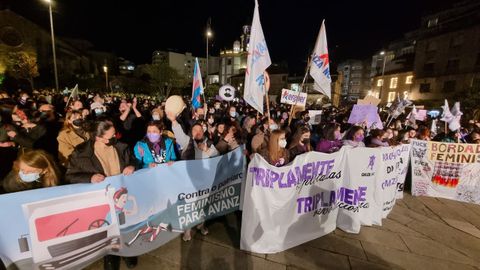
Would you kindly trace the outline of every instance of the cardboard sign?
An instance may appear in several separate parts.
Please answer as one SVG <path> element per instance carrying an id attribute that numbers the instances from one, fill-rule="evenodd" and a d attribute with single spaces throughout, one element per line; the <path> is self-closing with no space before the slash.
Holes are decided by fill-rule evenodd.
<path id="1" fill-rule="evenodd" d="M 357 102 L 358 105 L 369 105 L 378 106 L 381 100 L 373 96 L 369 95 L 362 99 L 358 99 Z"/>
<path id="2" fill-rule="evenodd" d="M 322 110 L 308 110 L 310 118 L 309 123 L 309 124 L 313 125 L 317 125 L 320 124 L 321 120 Z"/>
<path id="3" fill-rule="evenodd" d="M 383 128 L 383 124 L 379 116 L 377 110 L 379 109 L 375 106 L 371 105 L 360 105 L 356 104 L 353 108 L 347 123 L 355 124 L 359 124 L 365 122 L 366 122 L 368 128 L 384 129 Z"/>
<path id="4" fill-rule="evenodd" d="M 307 99 L 307 94 L 305 93 L 300 93 L 286 89 L 282 89 L 281 100 L 280 102 L 285 104 L 301 106 L 305 107 Z"/>
<path id="5" fill-rule="evenodd" d="M 421 121 L 425 121 L 427 117 L 427 110 L 423 110 L 424 109 L 420 110 L 417 110 L 417 115 L 415 116 L 416 120 Z"/>

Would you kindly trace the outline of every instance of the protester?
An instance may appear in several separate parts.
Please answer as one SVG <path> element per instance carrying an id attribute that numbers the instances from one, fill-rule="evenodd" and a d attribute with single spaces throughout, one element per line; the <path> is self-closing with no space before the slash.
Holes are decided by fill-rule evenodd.
<path id="1" fill-rule="evenodd" d="M 82 125 L 84 124 L 82 115 L 80 111 L 73 110 L 66 113 L 66 117 L 63 128 L 58 135 L 57 139 L 58 143 L 58 156 L 60 163 L 64 166 L 66 166 L 69 157 L 74 150 L 76 146 L 88 140 L 90 135 L 83 130 Z"/>
<path id="2" fill-rule="evenodd" d="M 370 131 L 370 134 L 368 138 L 366 139 L 367 143 L 366 142 L 367 147 L 373 148 L 380 147 L 385 147 L 389 146 L 388 140 L 386 136 L 385 135 L 386 132 L 384 130 L 378 129 L 374 129 Z"/>
<path id="3" fill-rule="evenodd" d="M 331 153 L 336 152 L 342 147 L 343 143 L 341 139 L 342 138 L 340 126 L 338 124 L 334 123 L 328 123 L 323 130 L 323 137 L 319 142 L 316 147 L 316 151 L 326 153 Z"/>
<path id="4" fill-rule="evenodd" d="M 260 150 L 260 155 L 270 164 L 274 166 L 279 167 L 283 166 L 289 163 L 290 159 L 288 150 L 286 148 L 287 145 L 286 134 L 284 130 L 274 130 L 271 134 L 269 139 L 268 146 Z"/>
<path id="5" fill-rule="evenodd" d="M 343 145 L 349 146 L 352 147 L 365 147 L 365 145 L 363 141 L 364 139 L 364 130 L 362 127 L 358 126 L 352 126 L 346 133 L 346 134 L 343 141 Z"/>
<path id="6" fill-rule="evenodd" d="M 289 159 L 294 160 L 297 155 L 300 155 L 304 153 L 312 151 L 311 140 L 311 134 L 310 130 L 307 126 L 298 127 L 289 148 Z"/>
<path id="7" fill-rule="evenodd" d="M 61 177 L 59 170 L 50 154 L 42 150 L 31 150 L 21 155 L 15 163 L 12 171 L 7 175 L 3 181 L 3 189 L 7 193 L 39 188 L 50 187 L 58 185 Z"/>
<path id="8" fill-rule="evenodd" d="M 134 148 L 134 153 L 137 160 L 141 168 L 151 168 L 155 167 L 159 164 L 170 163 L 177 160 L 175 145 L 174 141 L 166 136 L 162 135 L 164 130 L 164 126 L 162 122 L 158 120 L 148 123 L 147 128 L 147 132 L 145 138 L 138 142 L 137 143 Z"/>
<path id="9" fill-rule="evenodd" d="M 19 109 L 17 108 L 15 112 L 12 116 L 13 121 L 17 123 L 18 127 L 9 129 L 7 133 L 10 139 L 21 147 L 23 151 L 40 148 L 46 150 L 41 143 L 45 138 L 47 131 L 44 125 L 40 124 L 39 121 L 40 113 L 37 111 L 33 111 L 26 109 Z"/>
<path id="10" fill-rule="evenodd" d="M 244 144 L 244 138 L 241 131 L 240 125 L 236 122 L 230 122 L 230 124 L 226 126 L 224 133 L 222 135 L 221 139 L 215 146 L 221 155 L 225 154 L 235 149 L 241 145 Z"/>

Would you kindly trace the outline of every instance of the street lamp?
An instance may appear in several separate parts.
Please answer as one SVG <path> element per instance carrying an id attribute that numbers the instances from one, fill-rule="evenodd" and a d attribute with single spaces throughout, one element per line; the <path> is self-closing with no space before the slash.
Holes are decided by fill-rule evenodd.
<path id="1" fill-rule="evenodd" d="M 208 82 L 209 68 L 208 70 L 209 62 L 209 38 L 212 37 L 213 34 L 209 26 L 206 33 L 206 74 L 205 87 L 207 86 Z"/>
<path id="2" fill-rule="evenodd" d="M 103 70 L 105 74 L 106 86 L 106 87 L 107 92 L 109 87 L 108 80 L 108 69 L 107 65 L 104 65 L 103 68 Z"/>
<path id="3" fill-rule="evenodd" d="M 59 89 L 58 76 L 57 70 L 56 55 L 55 45 L 54 30 L 53 21 L 52 8 L 52 4 L 51 0 L 44 0 L 49 6 L 49 11 L 50 21 L 51 31 L 52 47 L 53 55 L 54 71 L 55 81 L 56 91 L 60 90 Z"/>
<path id="4" fill-rule="evenodd" d="M 385 51 L 381 51 L 380 54 L 381 55 L 383 56 L 383 60 L 382 75 L 382 83 L 380 87 L 381 87 L 380 89 L 379 98 L 381 99 L 382 94 L 383 90 L 383 85 L 385 84 L 384 75 L 386 62 L 386 58 Z"/>

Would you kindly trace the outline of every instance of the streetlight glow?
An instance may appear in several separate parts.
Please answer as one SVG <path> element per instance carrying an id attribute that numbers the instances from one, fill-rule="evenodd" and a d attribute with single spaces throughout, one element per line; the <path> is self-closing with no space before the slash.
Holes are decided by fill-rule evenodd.
<path id="1" fill-rule="evenodd" d="M 385 51 L 381 51 L 380 54 L 380 55 L 384 55 L 385 53 Z"/>
<path id="2" fill-rule="evenodd" d="M 108 71 L 108 67 L 106 66 L 107 65 L 103 66 L 103 71 L 106 73 Z"/>
<path id="3" fill-rule="evenodd" d="M 46 3 L 51 4 L 51 0 L 44 0 Z"/>
<path id="4" fill-rule="evenodd" d="M 207 29 L 206 35 L 207 33 L 207 37 L 211 37 L 212 35 L 212 33 L 210 29 L 208 31 Z"/>

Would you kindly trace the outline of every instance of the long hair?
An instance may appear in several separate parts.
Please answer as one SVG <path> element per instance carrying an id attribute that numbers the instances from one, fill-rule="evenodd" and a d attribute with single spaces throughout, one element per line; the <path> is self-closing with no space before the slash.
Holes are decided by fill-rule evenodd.
<path id="1" fill-rule="evenodd" d="M 96 137 L 102 137 L 110 128 L 114 127 L 113 123 L 109 120 L 105 120 L 101 121 L 98 121 L 93 124 L 94 125 L 87 130 L 90 132 L 90 139 L 95 140 Z"/>
<path id="2" fill-rule="evenodd" d="M 279 143 L 279 139 L 281 135 L 285 135 L 285 131 L 281 130 L 274 130 L 270 135 L 268 146 L 268 154 L 270 161 L 271 162 L 278 161 L 281 157 L 286 157 L 287 153 L 287 150 L 285 149 L 280 148 Z"/>
<path id="3" fill-rule="evenodd" d="M 289 149 L 291 149 L 299 145 L 301 138 L 303 134 L 310 133 L 310 129 L 305 126 L 300 126 L 302 127 L 298 128 L 294 135 L 290 146 Z M 310 142 L 306 144 L 305 143 L 306 150 L 307 152 L 312 151 L 311 143 Z"/>
<path id="4" fill-rule="evenodd" d="M 43 187 L 50 187 L 58 185 L 59 181 L 60 175 L 58 168 L 53 160 L 52 156 L 46 152 L 42 150 L 32 150 L 25 153 L 18 158 L 14 165 L 13 169 L 17 176 L 17 180 L 20 181 L 20 179 L 18 175 L 20 162 L 22 162 L 31 167 L 41 169 L 45 171 L 41 176 L 40 180 Z"/>
<path id="5" fill-rule="evenodd" d="M 331 141 L 334 141 L 338 139 L 335 136 L 335 131 L 341 126 L 335 123 L 329 123 L 324 127 L 323 132 L 324 139 Z"/>
<path id="6" fill-rule="evenodd" d="M 70 123 L 69 122 L 70 118 L 77 114 L 82 115 L 82 113 L 80 111 L 72 110 L 66 113 L 65 119 L 62 130 L 70 131 L 73 130 L 73 125 Z"/>

